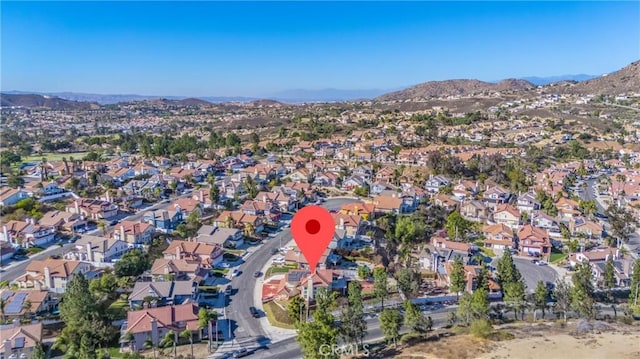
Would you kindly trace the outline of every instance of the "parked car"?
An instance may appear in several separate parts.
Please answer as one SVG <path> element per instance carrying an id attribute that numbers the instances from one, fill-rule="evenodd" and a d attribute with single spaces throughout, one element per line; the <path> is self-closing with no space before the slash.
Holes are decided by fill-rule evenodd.
<path id="1" fill-rule="evenodd" d="M 258 318 L 259 317 L 259 313 L 257 309 L 253 306 L 249 308 L 251 313 L 254 318 Z"/>
<path id="2" fill-rule="evenodd" d="M 274 255 L 280 252 L 279 251 L 277 248 L 273 248 L 271 251 L 271 255 Z"/>
<path id="3" fill-rule="evenodd" d="M 254 277 L 257 278 L 261 277 L 262 275 L 263 274 L 259 271 L 257 271 L 254 273 Z"/>
<path id="4" fill-rule="evenodd" d="M 536 264 L 539 266 L 546 266 L 547 264 L 546 262 L 542 261 L 538 261 Z"/>
<path id="5" fill-rule="evenodd" d="M 232 290 L 233 290 L 231 285 L 227 285 L 227 286 L 224 291 L 225 295 L 230 296 L 232 294 Z"/>
<path id="6" fill-rule="evenodd" d="M 234 351 L 232 357 L 234 358 L 238 358 L 246 356 L 250 354 L 246 348 L 241 348 L 241 349 Z"/>
<path id="7" fill-rule="evenodd" d="M 531 262 L 532 263 L 537 265 L 539 262 L 540 261 L 536 259 L 532 259 Z"/>
<path id="8" fill-rule="evenodd" d="M 235 277 L 239 276 L 242 272 L 240 270 L 236 269 L 234 269 L 232 273 L 232 276 Z"/>

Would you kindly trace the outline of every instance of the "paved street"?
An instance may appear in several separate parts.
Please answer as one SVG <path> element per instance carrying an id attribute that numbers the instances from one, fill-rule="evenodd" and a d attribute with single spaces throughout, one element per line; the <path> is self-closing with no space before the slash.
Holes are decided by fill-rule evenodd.
<path id="1" fill-rule="evenodd" d="M 266 237 L 263 245 L 244 257 L 244 263 L 238 268 L 243 272 L 240 276 L 233 278 L 231 284 L 234 289 L 233 293 L 229 299 L 229 304 L 226 310 L 227 319 L 231 319 L 233 343 L 227 344 L 219 350 L 224 351 L 237 349 L 241 346 L 255 346 L 258 341 L 270 340 L 268 333 L 265 333 L 259 319 L 252 316 L 248 308 L 252 306 L 261 309 L 261 304 L 254 301 L 254 291 L 256 287 L 256 280 L 263 280 L 254 278 L 253 274 L 258 271 L 262 271 L 264 266 L 271 258 L 271 251 L 287 244 L 291 239 L 290 229 L 286 228 L 274 238 Z M 339 209 L 343 204 L 354 202 L 354 199 L 346 198 L 334 198 L 326 200 L 322 206 L 330 210 Z"/>

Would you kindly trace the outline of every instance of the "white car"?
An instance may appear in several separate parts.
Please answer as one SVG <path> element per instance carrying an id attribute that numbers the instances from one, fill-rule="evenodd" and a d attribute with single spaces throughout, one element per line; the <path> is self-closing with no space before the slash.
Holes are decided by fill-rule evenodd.
<path id="1" fill-rule="evenodd" d="M 279 257 L 275 258 L 271 261 L 275 264 L 284 264 L 285 262 L 285 258 L 283 257 Z"/>

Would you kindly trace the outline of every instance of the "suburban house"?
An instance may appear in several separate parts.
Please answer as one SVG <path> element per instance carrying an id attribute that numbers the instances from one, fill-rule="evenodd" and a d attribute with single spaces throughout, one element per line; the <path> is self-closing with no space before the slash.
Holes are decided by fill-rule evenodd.
<path id="1" fill-rule="evenodd" d="M 118 211 L 118 206 L 110 202 L 94 199 L 78 198 L 66 208 L 68 212 L 79 214 L 86 218 L 94 220 L 107 219 L 111 218 L 117 215 Z"/>
<path id="2" fill-rule="evenodd" d="M 549 236 L 546 230 L 527 224 L 520 228 L 517 233 L 518 242 L 520 249 L 520 255 L 527 256 L 535 256 L 544 258 L 548 258 L 550 255 L 552 247 Z"/>
<path id="3" fill-rule="evenodd" d="M 1 265 L 5 265 L 15 254 L 16 253 L 16 249 L 9 243 L 4 241 L 0 241 L 0 263 Z"/>
<path id="4" fill-rule="evenodd" d="M 558 214 L 562 222 L 566 222 L 567 223 L 571 221 L 575 217 L 582 215 L 582 214 L 578 209 L 579 203 L 571 199 L 565 197 L 561 197 L 555 204 L 558 210 Z"/>
<path id="5" fill-rule="evenodd" d="M 344 230 L 347 237 L 355 238 L 359 231 L 360 227 L 362 223 L 362 217 L 355 215 L 351 215 L 339 213 L 331 213 L 334 220 L 336 230 Z"/>
<path id="6" fill-rule="evenodd" d="M 41 323 L 22 325 L 18 324 L 4 327 L 0 329 L 0 358 L 5 359 L 30 359 L 32 356 L 36 345 L 41 345 L 43 338 L 43 324 Z"/>
<path id="7" fill-rule="evenodd" d="M 398 197 L 384 196 L 375 196 L 373 199 L 373 203 L 375 207 L 375 211 L 382 213 L 392 213 L 399 214 L 403 212 L 403 199 Z"/>
<path id="8" fill-rule="evenodd" d="M 15 189 L 8 187 L 0 187 L 0 205 L 5 206 L 12 205 L 24 199 L 29 198 L 29 193 L 19 188 Z"/>
<path id="9" fill-rule="evenodd" d="M 210 268 L 222 262 L 223 254 L 223 250 L 221 246 L 202 243 L 192 241 L 174 240 L 163 253 L 165 259 L 173 259 L 171 260 L 184 259 L 198 264 L 204 268 Z"/>
<path id="10" fill-rule="evenodd" d="M 49 291 L 45 290 L 16 290 L 2 289 L 0 291 L 0 295 L 4 301 L 4 315 L 9 318 L 16 317 L 23 317 L 30 313 L 32 314 L 47 313 L 54 309 L 56 302 L 52 297 Z"/>
<path id="11" fill-rule="evenodd" d="M 307 260 L 299 249 L 296 247 L 286 252 L 284 257 L 285 259 L 285 263 L 298 266 L 298 268 L 303 269 L 309 269 L 309 265 Z M 330 262 L 331 250 L 330 248 L 326 248 L 318 261 L 317 265 L 317 269 L 326 269 Z"/>
<path id="12" fill-rule="evenodd" d="M 56 230 L 52 227 L 43 226 L 36 224 L 34 218 L 27 218 L 26 221 L 17 221 L 13 220 L 6 223 L 3 227 L 2 233 L 0 235 L 0 240 L 15 244 L 19 244 L 24 247 L 39 246 L 44 246 L 55 239 Z"/>
<path id="13" fill-rule="evenodd" d="M 541 211 L 538 211 L 532 214 L 531 221 L 535 227 L 541 228 L 546 230 L 552 236 L 560 236 L 561 232 L 560 227 L 555 217 L 553 217 Z"/>
<path id="14" fill-rule="evenodd" d="M 157 281 L 186 280 L 191 280 L 199 283 L 200 281 L 208 276 L 208 271 L 201 268 L 199 263 L 182 259 L 174 259 L 158 258 L 153 262 L 150 272 L 152 280 Z"/>
<path id="15" fill-rule="evenodd" d="M 508 203 L 510 198 L 511 198 L 511 194 L 506 190 L 500 186 L 495 186 L 491 187 L 488 187 L 483 194 L 482 200 L 487 206 L 492 208 L 496 208 L 499 204 Z"/>
<path id="16" fill-rule="evenodd" d="M 153 234 L 155 233 L 155 227 L 147 223 L 143 223 L 130 221 L 121 221 L 118 225 L 113 233 L 113 238 L 132 244 L 140 244 L 147 243 L 151 242 Z"/>
<path id="17" fill-rule="evenodd" d="M 537 201 L 535 192 L 530 191 L 523 194 L 518 195 L 516 207 L 520 212 L 531 212 L 539 210 L 541 208 L 541 204 Z"/>
<path id="18" fill-rule="evenodd" d="M 60 293 L 64 293 L 66 289 L 67 283 L 71 281 L 74 275 L 80 273 L 85 274 L 91 270 L 90 263 L 79 261 L 72 261 L 61 259 L 46 259 L 44 260 L 35 260 L 30 262 L 25 269 L 26 273 L 13 281 L 18 284 L 19 288 L 47 289 L 52 292 Z"/>
<path id="19" fill-rule="evenodd" d="M 485 247 L 504 250 L 516 247 L 515 238 L 512 228 L 502 223 L 491 225 L 484 225 L 482 229 L 483 234 L 485 238 L 483 241 Z"/>
<path id="20" fill-rule="evenodd" d="M 84 235 L 75 242 L 75 250 L 68 252 L 65 256 L 66 259 L 71 260 L 103 263 L 104 262 L 108 263 L 119 258 L 125 253 L 131 249 L 130 244 L 114 237 L 109 238 L 90 235 Z"/>
<path id="21" fill-rule="evenodd" d="M 151 307 L 159 307 L 169 305 L 178 305 L 193 302 L 197 300 L 198 292 L 198 283 L 188 280 L 182 281 L 168 281 L 146 282 L 136 282 L 128 299 L 131 308 L 142 308 L 145 303 Z"/>
<path id="22" fill-rule="evenodd" d="M 223 211 L 214 221 L 213 225 L 222 228 L 238 228 L 247 231 L 251 231 L 255 233 L 263 232 L 264 228 L 263 220 L 259 216 L 255 215 L 246 214 L 240 211 Z"/>
<path id="23" fill-rule="evenodd" d="M 306 300 L 313 300 L 317 292 L 318 288 L 326 288 L 329 292 L 336 291 L 344 294 L 347 287 L 347 283 L 345 279 L 339 275 L 337 271 L 326 269 L 317 269 L 315 273 L 311 273 L 307 272 L 301 276 L 300 286 L 299 284 L 300 295 Z"/>
<path id="24" fill-rule="evenodd" d="M 203 225 L 198 231 L 196 239 L 197 242 L 231 248 L 237 248 L 244 244 L 244 236 L 243 231 L 235 228 L 220 228 L 208 225 Z"/>
<path id="25" fill-rule="evenodd" d="M 178 208 L 174 210 L 159 210 L 149 211 L 144 214 L 142 221 L 145 223 L 147 223 L 156 228 L 156 230 L 161 232 L 170 233 L 177 228 L 178 225 L 183 222 L 182 211 Z"/>
<path id="26" fill-rule="evenodd" d="M 436 193 L 442 188 L 450 184 L 451 184 L 451 180 L 445 176 L 441 175 L 435 175 L 431 174 L 427 180 L 425 184 L 425 189 L 430 192 L 432 193 Z"/>
<path id="27" fill-rule="evenodd" d="M 178 334 L 185 330 L 191 330 L 194 340 L 199 340 L 200 331 L 198 325 L 198 306 L 191 303 L 187 304 L 175 305 L 144 309 L 127 312 L 127 320 L 121 325 L 121 337 L 126 337 L 126 333 L 130 333 L 134 336 L 132 341 L 122 343 L 121 351 L 137 351 L 145 348 L 145 341 L 150 338 L 155 346 L 158 346 L 162 338 L 170 331 Z"/>
<path id="28" fill-rule="evenodd" d="M 583 217 L 575 217 L 570 220 L 568 228 L 573 235 L 581 234 L 589 238 L 596 239 L 602 238 L 604 231 L 604 229 L 602 225 L 593 221 L 588 220 Z"/>
<path id="29" fill-rule="evenodd" d="M 186 219 L 192 212 L 197 211 L 201 216 L 202 212 L 202 206 L 199 201 L 192 198 L 180 198 L 171 203 L 173 204 L 170 206 L 176 211 L 182 211 L 182 219 Z"/>
<path id="30" fill-rule="evenodd" d="M 461 215 L 466 219 L 470 221 L 477 222 L 486 222 L 489 217 L 489 211 L 482 201 L 476 200 L 468 200 L 462 203 L 460 211 Z"/>
<path id="31" fill-rule="evenodd" d="M 350 203 L 346 204 L 343 204 L 340 209 L 340 213 L 348 215 L 352 215 L 359 216 L 364 220 L 368 221 L 373 219 L 376 209 L 374 203 Z"/>
<path id="32" fill-rule="evenodd" d="M 499 224 L 503 224 L 513 229 L 518 229 L 520 222 L 520 212 L 510 204 L 499 204 L 495 209 L 493 216 L 493 221 Z"/>
<path id="33" fill-rule="evenodd" d="M 86 219 L 81 215 L 75 213 L 53 210 L 45 213 L 38 221 L 38 223 L 43 226 L 47 226 L 55 228 L 57 230 L 65 230 L 71 232 L 78 231 L 84 229 L 88 223 Z"/>

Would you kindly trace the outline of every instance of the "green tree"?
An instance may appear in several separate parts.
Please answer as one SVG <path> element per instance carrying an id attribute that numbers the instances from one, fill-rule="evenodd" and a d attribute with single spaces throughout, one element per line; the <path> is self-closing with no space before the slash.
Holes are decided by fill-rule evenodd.
<path id="1" fill-rule="evenodd" d="M 359 282 L 354 281 L 349 283 L 348 288 L 348 304 L 346 308 L 344 308 L 341 314 L 342 323 L 341 328 L 341 334 L 346 342 L 353 342 L 357 345 L 359 340 L 361 345 L 367 332 L 366 322 L 364 319 L 364 306 L 361 291 L 362 289 Z"/>
<path id="2" fill-rule="evenodd" d="M 177 357 L 176 348 L 176 342 L 177 342 L 176 338 L 177 334 L 172 330 L 170 330 L 170 331 L 166 333 L 162 340 L 161 339 L 160 346 L 163 348 L 173 348 L 173 357 L 175 358 Z"/>
<path id="3" fill-rule="evenodd" d="M 505 250 L 502 258 L 498 262 L 496 267 L 497 271 L 497 278 L 498 282 L 502 285 L 505 283 L 515 282 L 520 281 L 522 277 L 520 273 L 517 269 L 514 262 L 510 252 L 511 251 Z"/>
<path id="4" fill-rule="evenodd" d="M 609 291 L 614 288 L 616 284 L 615 277 L 615 271 L 613 259 L 610 255 L 609 258 L 606 260 L 605 265 L 603 277 L 603 289 Z"/>
<path id="5" fill-rule="evenodd" d="M 410 301 L 405 301 L 404 305 L 405 311 L 404 324 L 409 327 L 412 331 L 420 333 L 424 333 L 430 330 L 433 324 L 422 312 L 417 305 Z"/>
<path id="6" fill-rule="evenodd" d="M 135 249 L 122 255 L 121 259 L 115 263 L 114 268 L 115 273 L 117 277 L 133 276 L 137 276 L 141 274 L 145 271 L 150 268 L 150 264 L 147 256 L 141 249 Z"/>
<path id="7" fill-rule="evenodd" d="M 640 314 L 640 259 L 638 259 L 634 262 L 633 269 L 630 286 L 629 305 L 635 314 Z"/>
<path id="8" fill-rule="evenodd" d="M 359 278 L 363 280 L 367 279 L 371 277 L 372 273 L 369 267 L 365 265 L 364 265 L 357 267 L 357 273 Z"/>
<path id="9" fill-rule="evenodd" d="M 462 239 L 466 239 L 466 235 L 469 230 L 473 227 L 473 223 L 467 220 L 458 212 L 454 210 L 447 218 L 445 226 L 447 233 L 448 237 L 453 240 Z"/>
<path id="10" fill-rule="evenodd" d="M 213 204 L 215 204 L 219 203 L 220 199 L 220 191 L 218 186 L 214 184 L 211 184 L 210 193 L 210 200 L 211 200 Z"/>
<path id="11" fill-rule="evenodd" d="M 461 258 L 457 257 L 454 262 L 452 267 L 452 271 L 449 277 L 450 279 L 450 283 L 449 290 L 456 293 L 457 298 L 459 301 L 459 293 L 464 291 L 466 287 L 466 278 L 465 274 L 464 265 Z"/>
<path id="12" fill-rule="evenodd" d="M 406 297 L 412 298 L 416 296 L 419 291 L 421 278 L 419 273 L 411 269 L 407 268 L 402 268 L 397 273 L 397 282 L 400 289 Z"/>
<path id="13" fill-rule="evenodd" d="M 384 308 L 384 298 L 388 296 L 389 292 L 388 287 L 388 278 L 386 270 L 383 268 L 379 267 L 374 269 L 373 275 L 374 277 L 374 294 L 377 299 L 381 302 L 381 307 Z"/>
<path id="14" fill-rule="evenodd" d="M 519 280 L 515 282 L 508 282 L 503 284 L 502 287 L 504 295 L 504 302 L 511 306 L 514 312 L 516 319 L 520 310 L 524 320 L 525 296 L 525 286 L 523 280 Z"/>
<path id="15" fill-rule="evenodd" d="M 548 290 L 546 285 L 542 281 L 538 281 L 535 290 L 533 294 L 532 300 L 534 308 L 534 321 L 535 319 L 535 310 L 540 309 L 542 312 L 542 316 L 543 320 L 545 317 L 546 303 L 547 305 Z"/>
<path id="16" fill-rule="evenodd" d="M 611 227 L 611 231 L 614 237 L 618 240 L 626 244 L 635 230 L 635 226 L 637 222 L 632 213 L 624 208 L 613 204 L 607 208 L 606 213 L 609 219 L 609 223 Z"/>
<path id="17" fill-rule="evenodd" d="M 288 304 L 288 315 L 291 320 L 296 324 L 300 322 L 302 318 L 303 313 L 305 313 L 306 307 L 304 299 L 300 296 L 296 296 L 291 299 Z"/>
<path id="18" fill-rule="evenodd" d="M 195 358 L 194 354 L 193 339 L 193 333 L 188 329 L 184 329 L 180 334 L 180 338 L 181 338 L 184 340 L 189 340 L 190 347 L 191 353 L 191 359 L 193 359 Z"/>
<path id="19" fill-rule="evenodd" d="M 12 188 L 16 188 L 24 186 L 25 182 L 23 178 L 20 176 L 14 175 L 10 175 L 7 180 L 7 185 Z"/>
<path id="20" fill-rule="evenodd" d="M 591 267 L 588 263 L 581 263 L 575 266 L 576 273 L 573 275 L 572 280 L 573 286 L 570 292 L 572 309 L 581 316 L 585 317 L 589 319 L 594 319 L 596 315 L 596 299 L 594 294 L 594 290 Z"/>
<path id="21" fill-rule="evenodd" d="M 32 353 L 31 355 L 31 359 L 45 359 L 46 357 L 46 355 L 43 348 L 41 343 L 40 342 L 36 342 Z"/>
<path id="22" fill-rule="evenodd" d="M 486 319 L 490 310 L 490 305 L 488 296 L 488 292 L 484 289 L 480 288 L 473 292 L 473 294 L 466 292 L 459 298 L 459 303 L 456 316 L 462 320 L 467 324 L 476 319 Z"/>
<path id="23" fill-rule="evenodd" d="M 314 359 L 326 358 L 333 359 L 338 357 L 334 352 L 328 355 L 324 355 L 317 349 L 324 345 L 328 346 L 337 345 L 338 331 L 334 324 L 336 319 L 330 311 L 335 305 L 336 296 L 328 292 L 326 288 L 318 288 L 315 298 L 316 300 L 316 309 L 313 314 L 313 321 L 309 322 L 302 322 L 298 323 L 298 334 L 296 338 L 301 347 L 304 357 Z"/>
<path id="24" fill-rule="evenodd" d="M 403 319 L 401 313 L 397 309 L 387 308 L 382 311 L 379 317 L 380 322 L 380 326 L 383 332 L 385 338 L 388 342 L 392 341 L 395 348 L 397 345 L 397 340 L 400 334 L 400 329 L 402 325 Z"/>

